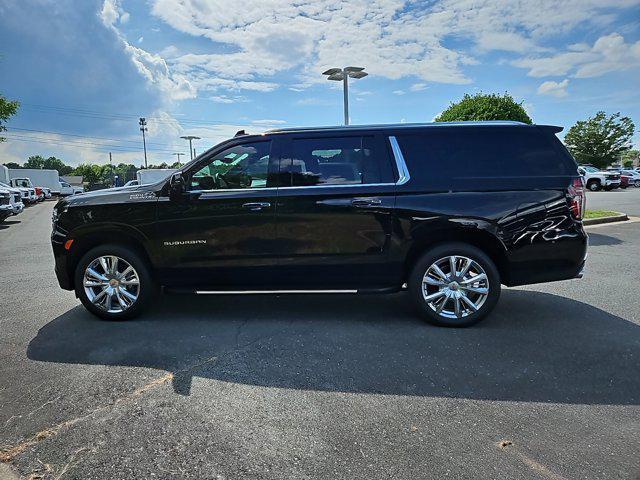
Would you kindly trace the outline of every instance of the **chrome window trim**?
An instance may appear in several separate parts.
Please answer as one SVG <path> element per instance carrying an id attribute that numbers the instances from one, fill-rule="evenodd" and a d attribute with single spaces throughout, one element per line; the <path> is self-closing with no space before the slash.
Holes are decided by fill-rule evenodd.
<path id="1" fill-rule="evenodd" d="M 393 154 L 396 164 L 398 171 L 399 176 L 396 185 L 403 185 L 407 183 L 410 179 L 410 174 L 403 155 L 399 145 L 395 136 L 388 136 L 391 145 Z"/>
<path id="2" fill-rule="evenodd" d="M 281 190 L 302 189 L 326 188 L 365 187 L 388 186 L 397 186 L 406 184 L 410 179 L 410 174 L 399 145 L 395 136 L 389 136 L 388 138 L 392 148 L 393 155 L 398 173 L 398 181 L 386 183 L 369 183 L 347 184 L 324 184 L 304 186 L 266 187 L 235 189 L 194 190 L 190 190 L 189 193 L 198 193 L 202 194 L 232 192 L 251 192 Z"/>

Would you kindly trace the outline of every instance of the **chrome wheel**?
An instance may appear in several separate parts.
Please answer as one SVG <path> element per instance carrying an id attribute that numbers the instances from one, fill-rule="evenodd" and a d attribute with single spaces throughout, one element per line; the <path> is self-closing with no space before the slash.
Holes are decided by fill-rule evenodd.
<path id="1" fill-rule="evenodd" d="M 424 300 L 433 311 L 440 316 L 452 319 L 459 319 L 464 318 L 478 311 L 489 297 L 489 280 L 485 271 L 477 262 L 467 257 L 454 255 L 441 258 L 433 263 L 427 270 L 422 281 L 422 292 Z"/>
<path id="2" fill-rule="evenodd" d="M 134 305 L 138 298 L 140 291 L 140 280 L 137 272 L 129 263 L 120 257 L 110 255 L 99 257 L 91 262 L 85 270 L 83 281 L 84 290 L 88 299 L 99 308 L 109 313 L 121 313 Z"/>

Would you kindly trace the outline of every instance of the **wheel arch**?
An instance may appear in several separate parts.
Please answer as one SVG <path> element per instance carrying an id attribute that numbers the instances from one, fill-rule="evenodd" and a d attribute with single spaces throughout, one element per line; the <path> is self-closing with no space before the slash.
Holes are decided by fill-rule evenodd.
<path id="1" fill-rule="evenodd" d="M 506 248 L 499 238 L 491 233 L 481 229 L 466 229 L 459 228 L 453 229 L 440 230 L 421 236 L 416 239 L 407 253 L 404 264 L 403 281 L 407 280 L 416 261 L 425 253 L 429 250 L 439 245 L 451 242 L 455 242 L 468 244 L 480 249 L 493 261 L 500 275 L 502 284 L 508 282 L 509 269 Z"/>
<path id="2" fill-rule="evenodd" d="M 109 227 L 93 229 L 89 231 L 77 231 L 72 233 L 69 237 L 74 239 L 70 252 L 67 258 L 67 266 L 72 288 L 75 288 L 74 274 L 77 266 L 81 258 L 91 249 L 98 246 L 108 244 L 113 244 L 128 247 L 135 251 L 147 264 L 150 270 L 153 271 L 153 263 L 145 245 L 146 241 L 145 237 L 138 231 L 128 226 Z"/>

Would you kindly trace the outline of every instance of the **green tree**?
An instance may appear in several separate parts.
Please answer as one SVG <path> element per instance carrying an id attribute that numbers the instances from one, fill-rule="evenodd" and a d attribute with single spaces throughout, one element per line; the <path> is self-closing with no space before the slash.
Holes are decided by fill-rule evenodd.
<path id="1" fill-rule="evenodd" d="M 34 156 L 30 156 L 25 164 L 24 168 L 43 169 L 48 169 L 57 170 L 60 175 L 66 175 L 70 174 L 73 169 L 72 167 L 65 165 L 63 161 L 53 156 L 45 158 L 40 155 L 36 155 Z"/>
<path id="2" fill-rule="evenodd" d="M 625 168 L 633 168 L 634 162 L 640 160 L 640 150 L 630 149 L 621 154 L 621 159 Z"/>
<path id="3" fill-rule="evenodd" d="M 453 103 L 434 120 L 438 122 L 465 121 L 479 121 L 498 120 L 517 121 L 529 124 L 532 124 L 532 120 L 526 112 L 523 106 L 523 102 L 517 103 L 512 96 L 507 93 L 503 95 L 478 93 L 473 95 L 465 94 L 463 98 L 459 102 Z"/>
<path id="4" fill-rule="evenodd" d="M 8 162 L 4 164 L 4 166 L 10 169 L 17 169 L 24 168 L 15 162 Z"/>
<path id="5" fill-rule="evenodd" d="M 569 129 L 565 137 L 564 142 L 572 154 L 579 163 L 589 163 L 599 168 L 603 168 L 620 159 L 622 154 L 631 149 L 631 142 L 635 129 L 635 125 L 629 117 L 621 117 L 619 112 L 608 116 L 602 110 L 594 116 L 584 121 L 579 121 Z"/>
<path id="6" fill-rule="evenodd" d="M 6 99 L 0 94 L 0 132 L 6 131 L 6 127 L 2 123 L 6 123 L 11 116 L 15 115 L 19 106 L 19 101 L 10 101 Z M 6 139 L 0 135 L 0 143 Z"/>

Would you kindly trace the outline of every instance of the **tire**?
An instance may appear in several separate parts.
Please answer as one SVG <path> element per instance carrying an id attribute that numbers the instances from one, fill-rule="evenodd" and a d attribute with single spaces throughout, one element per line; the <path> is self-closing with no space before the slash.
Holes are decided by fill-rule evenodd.
<path id="1" fill-rule="evenodd" d="M 622 189 L 626 189 L 627 187 L 627 185 L 622 185 L 621 183 L 620 188 Z"/>
<path id="2" fill-rule="evenodd" d="M 125 320 L 133 318 L 141 313 L 158 291 L 147 263 L 136 251 L 128 247 L 115 244 L 107 244 L 93 248 L 83 256 L 76 267 L 74 279 L 76 294 L 86 309 L 98 317 L 105 320 Z M 110 257 L 105 260 L 107 268 L 113 265 L 113 258 L 117 257 L 116 269 L 107 269 L 107 274 L 99 257 Z M 87 281 L 92 282 L 93 286 L 85 287 L 85 273 Z M 91 265 L 93 273 L 98 275 L 87 274 L 87 269 Z M 105 278 L 115 283 L 115 287 L 110 283 L 104 282 Z M 111 302 L 111 309 L 107 310 L 108 306 L 107 302 Z M 121 273 L 127 274 L 122 278 Z M 101 297 L 102 290 L 106 291 Z M 133 270 L 128 270 L 129 265 Z M 118 279 L 123 282 L 121 285 Z"/>
<path id="3" fill-rule="evenodd" d="M 640 188 L 640 180 L 636 180 L 634 183 L 634 185 L 636 188 Z"/>
<path id="4" fill-rule="evenodd" d="M 426 321 L 436 326 L 451 327 L 466 327 L 476 324 L 487 316 L 494 308 L 499 298 L 501 289 L 499 273 L 493 261 L 481 250 L 468 244 L 453 242 L 439 245 L 431 249 L 416 261 L 407 283 L 410 297 L 416 309 Z M 433 264 L 438 265 L 441 273 L 447 275 L 451 272 L 449 260 L 451 256 L 464 257 L 472 262 L 469 272 L 462 277 L 458 277 L 450 283 L 438 280 L 439 285 L 423 284 L 423 280 L 429 272 L 429 278 L 433 283 L 434 275 Z M 457 258 L 455 268 L 459 275 L 467 263 L 464 258 Z M 481 280 L 472 284 L 467 281 L 481 273 L 485 273 L 486 281 Z M 460 296 L 465 297 L 477 306 L 477 312 L 473 310 Z M 478 290 L 486 286 L 487 290 L 484 295 L 468 290 L 469 287 Z M 439 294 L 445 292 L 429 304 L 425 296 Z M 444 300 L 441 313 L 436 311 L 440 306 L 439 298 Z M 456 295 L 460 307 L 456 313 L 455 302 Z M 464 283 L 468 284 L 467 288 L 460 286 Z"/>
<path id="5" fill-rule="evenodd" d="M 601 183 L 597 180 L 592 180 L 587 183 L 587 188 L 591 191 L 598 191 L 602 188 Z"/>

